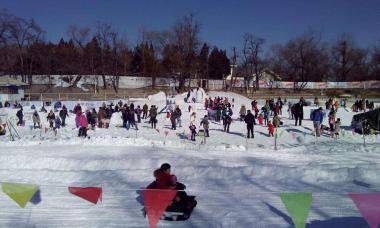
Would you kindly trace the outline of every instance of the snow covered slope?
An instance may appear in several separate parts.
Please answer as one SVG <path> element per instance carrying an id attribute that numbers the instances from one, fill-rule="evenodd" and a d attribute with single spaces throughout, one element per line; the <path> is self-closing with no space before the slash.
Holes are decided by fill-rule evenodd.
<path id="1" fill-rule="evenodd" d="M 306 191 L 313 192 L 313 201 L 308 220 L 308 227 L 365 227 L 366 223 L 346 193 L 351 192 L 380 192 L 380 138 L 375 136 L 367 137 L 365 147 L 361 135 L 353 134 L 348 127 L 353 113 L 340 108 L 337 116 L 343 120 L 343 135 L 337 140 L 324 136 L 316 140 L 312 133 L 312 122 L 306 119 L 301 126 L 295 127 L 293 121 L 287 119 L 286 107 L 283 111 L 284 126 L 280 128 L 282 133 L 278 141 L 278 150 L 274 151 L 274 139 L 267 136 L 267 127 L 255 126 L 255 138 L 248 140 L 244 137 L 245 131 L 245 124 L 236 119 L 241 103 L 250 108 L 250 99 L 231 93 L 211 93 L 210 96 L 226 96 L 235 100 L 233 120 L 229 134 L 222 131 L 222 125 L 213 122 L 210 127 L 210 137 L 205 144 L 201 144 L 202 138 L 198 137 L 196 143 L 180 138 L 176 133 L 189 133 L 188 125 L 190 113 L 186 111 L 189 104 L 181 103 L 183 115 L 183 127 L 174 131 L 170 130 L 170 122 L 163 114 L 158 117 L 158 131 L 151 129 L 148 123 L 140 123 L 138 131 L 120 128 L 122 122 L 119 113 L 114 114 L 110 129 L 98 129 L 89 132 L 91 139 L 80 139 L 76 137 L 77 131 L 74 127 L 74 116 L 70 114 L 68 127 L 59 130 L 57 137 L 50 131 L 45 132 L 29 128 L 31 124 L 30 110 L 25 108 L 27 122 L 25 127 L 17 127 L 22 138 L 10 143 L 9 137 L 0 137 L 0 182 L 13 182 L 32 183 L 40 185 L 40 201 L 28 204 L 25 209 L 20 208 L 4 194 L 0 194 L 0 227 L 149 227 L 146 219 L 142 216 L 141 189 L 153 180 L 153 170 L 168 161 L 180 182 L 186 183 L 188 193 L 197 196 L 198 205 L 187 222 L 170 222 L 160 221 L 158 227 L 291 227 L 291 221 L 279 197 L 280 192 Z M 70 194 L 67 190 L 67 186 L 103 186 L 103 202 L 97 205 L 92 205 Z M 139 99 L 135 104 L 156 104 L 160 110 L 165 105 L 165 101 Z M 206 113 L 201 104 L 190 104 L 197 114 L 197 127 L 199 127 L 199 118 Z M 1 109 L 1 115 L 14 116 L 17 110 Z M 309 111 L 316 107 L 305 107 L 305 117 L 309 117 Z M 40 113 L 46 127 L 47 125 L 45 114 Z"/>

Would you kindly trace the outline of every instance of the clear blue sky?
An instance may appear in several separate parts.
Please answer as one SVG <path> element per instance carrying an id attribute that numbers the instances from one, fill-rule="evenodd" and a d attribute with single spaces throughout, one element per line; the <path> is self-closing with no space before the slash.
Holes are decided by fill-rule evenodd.
<path id="1" fill-rule="evenodd" d="M 130 44 L 135 44 L 142 28 L 157 30 L 170 28 L 178 18 L 189 13 L 194 13 L 202 25 L 201 38 L 211 44 L 230 51 L 233 46 L 242 47 L 242 35 L 246 32 L 252 33 L 259 37 L 265 38 L 267 47 L 277 43 L 283 43 L 292 38 L 302 34 L 310 29 L 322 32 L 326 41 L 334 41 L 340 33 L 351 33 L 361 47 L 367 47 L 376 43 L 380 38 L 380 0 L 279 0 L 275 1 L 237 0 L 139 0 L 133 1 L 125 0 L 0 0 L 0 8 L 8 9 L 12 13 L 18 16 L 35 19 L 46 32 L 46 39 L 56 43 L 61 37 L 67 38 L 67 27 L 72 24 L 94 27 L 97 21 L 111 21 L 119 31 L 126 36 Z"/>

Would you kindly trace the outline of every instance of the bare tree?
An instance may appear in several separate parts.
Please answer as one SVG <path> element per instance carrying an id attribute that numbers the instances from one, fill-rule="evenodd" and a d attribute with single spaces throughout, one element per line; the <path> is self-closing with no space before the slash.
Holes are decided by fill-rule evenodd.
<path id="1" fill-rule="evenodd" d="M 238 73 L 237 75 L 235 70 L 237 67 L 237 60 L 238 56 L 237 53 L 237 49 L 238 48 L 234 47 L 232 49 L 232 55 L 230 59 L 231 59 L 231 65 L 232 69 L 231 74 L 232 72 L 231 77 L 231 90 L 234 89 L 236 82 Z"/>
<path id="2" fill-rule="evenodd" d="M 285 80 L 289 80 L 293 81 L 295 90 L 299 90 L 305 87 L 308 81 L 320 81 L 327 78 L 329 69 L 327 46 L 321 39 L 321 35 L 313 32 L 309 32 L 300 37 L 289 41 L 285 46 L 279 45 L 272 47 L 273 56 L 271 57 L 272 69 Z"/>
<path id="3" fill-rule="evenodd" d="M 247 94 L 248 92 L 249 85 L 251 80 L 255 79 L 255 89 L 258 90 L 259 88 L 259 84 L 260 76 L 261 78 L 266 65 L 266 62 L 262 56 L 261 56 L 263 51 L 262 47 L 264 43 L 264 39 L 256 37 L 250 33 L 246 33 L 243 37 L 244 38 L 243 53 L 243 65 L 245 66 L 247 73 L 246 77 L 247 81 Z"/>
<path id="4" fill-rule="evenodd" d="M 101 71 L 103 82 L 103 89 L 107 89 L 106 73 L 107 61 L 106 54 L 107 49 L 109 50 L 113 41 L 117 35 L 116 36 L 116 31 L 114 31 L 112 23 L 106 22 L 98 22 L 97 25 L 96 36 L 99 43 L 99 45 L 101 49 L 100 57 L 101 63 Z"/>
<path id="5" fill-rule="evenodd" d="M 21 74 L 23 82 L 26 82 L 26 66 L 27 48 L 35 42 L 37 42 L 43 38 L 43 31 L 36 23 L 33 19 L 28 20 L 18 17 L 10 15 L 7 28 L 9 29 L 9 41 L 11 45 L 15 45 L 18 58 L 19 62 L 19 73 Z M 31 75 L 29 78 L 31 84 Z"/>
<path id="6" fill-rule="evenodd" d="M 367 51 L 363 49 L 357 47 L 354 40 L 351 35 L 347 34 L 342 34 L 338 39 L 336 43 L 332 46 L 331 53 L 333 68 L 333 72 L 337 81 L 344 81 L 356 79 L 360 79 L 361 75 L 365 74 L 365 63 L 367 55 Z"/>
<path id="7" fill-rule="evenodd" d="M 369 73 L 370 79 L 371 79 L 375 80 L 380 78 L 380 40 L 379 40 L 376 46 L 373 47 L 371 51 L 371 58 L 370 62 Z"/>
<path id="8" fill-rule="evenodd" d="M 179 85 L 180 89 L 184 89 L 185 83 L 186 78 L 189 79 L 189 85 L 190 87 L 191 79 L 192 75 L 194 75 L 196 58 L 196 54 L 198 51 L 200 40 L 199 36 L 200 30 L 200 22 L 196 21 L 193 14 L 191 14 L 184 17 L 176 23 L 173 29 L 173 43 L 178 49 L 180 56 L 180 62 L 179 71 L 180 69 Z"/>
<path id="9" fill-rule="evenodd" d="M 142 34 L 141 44 L 142 43 L 147 43 L 152 45 L 154 53 L 154 61 L 152 61 L 152 66 L 150 66 L 152 70 L 151 74 L 152 80 L 152 88 L 155 88 L 156 82 L 156 78 L 159 73 L 159 62 L 155 60 L 162 60 L 163 56 L 163 52 L 166 45 L 167 46 L 170 42 L 172 35 L 170 31 L 155 31 L 143 30 L 141 34 Z M 144 52 L 142 56 L 143 58 L 143 62 L 146 63 L 147 61 L 145 58 L 146 54 Z M 145 51 L 145 49 L 142 50 Z"/>
<path id="10" fill-rule="evenodd" d="M 78 57 L 79 63 L 75 64 L 77 65 L 76 70 L 78 75 L 76 76 L 74 80 L 72 80 L 72 85 L 70 86 L 76 86 L 77 84 L 82 78 L 83 73 L 86 71 L 85 60 L 85 53 L 84 49 L 86 44 L 88 43 L 90 35 L 90 28 L 88 27 L 83 27 L 81 28 L 76 25 L 70 25 L 68 28 L 67 32 L 69 36 L 74 43 L 78 52 Z"/>

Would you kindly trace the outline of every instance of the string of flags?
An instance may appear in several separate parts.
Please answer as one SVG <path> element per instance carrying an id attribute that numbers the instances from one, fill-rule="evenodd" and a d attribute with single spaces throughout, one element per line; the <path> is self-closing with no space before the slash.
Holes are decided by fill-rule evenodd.
<path id="1" fill-rule="evenodd" d="M 312 204 L 312 192 L 281 192 L 279 196 L 294 224 L 295 228 L 305 228 L 310 208 Z M 144 189 L 143 194 L 145 211 L 148 218 L 150 228 L 155 228 L 159 221 L 161 216 L 177 194 L 177 190 L 148 189 Z M 348 193 L 348 195 L 354 203 L 361 214 L 371 228 L 377 228 L 380 223 L 380 193 Z M 1 183 L 2 191 L 22 208 L 26 206 L 28 202 L 32 202 L 32 198 L 39 192 L 39 186 L 34 184 L 12 183 Z M 101 187 L 68 187 L 68 192 L 89 202 L 96 204 L 100 201 L 102 201 L 102 195 L 103 191 Z"/>

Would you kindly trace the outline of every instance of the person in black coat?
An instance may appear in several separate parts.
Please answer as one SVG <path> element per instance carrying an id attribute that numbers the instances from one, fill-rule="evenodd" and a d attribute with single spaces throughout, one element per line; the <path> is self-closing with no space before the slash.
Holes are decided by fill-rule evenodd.
<path id="1" fill-rule="evenodd" d="M 23 121 L 24 113 L 23 115 L 23 110 L 22 108 L 18 111 L 17 111 L 16 115 L 18 119 L 17 126 L 21 126 L 23 125 Z"/>
<path id="2" fill-rule="evenodd" d="M 245 122 L 247 126 L 247 132 L 248 130 L 247 137 L 248 138 L 254 138 L 254 125 L 256 125 L 255 118 L 253 114 L 252 114 L 250 110 L 249 111 L 248 109 L 247 114 L 244 119 Z"/>
<path id="3" fill-rule="evenodd" d="M 68 117 L 68 113 L 67 109 L 65 105 L 64 104 L 61 110 L 60 109 L 59 115 L 62 121 L 61 120 L 62 124 L 62 127 L 66 126 L 65 121 L 66 117 Z"/>
<path id="4" fill-rule="evenodd" d="M 295 104 L 293 109 L 294 111 L 295 125 L 296 127 L 298 123 L 299 126 L 301 126 L 303 117 L 303 102 L 300 100 L 299 102 Z"/>
<path id="5" fill-rule="evenodd" d="M 232 120 L 231 116 L 227 115 L 225 115 L 223 119 L 224 131 L 228 133 L 229 133 L 229 128 L 232 121 Z"/>

